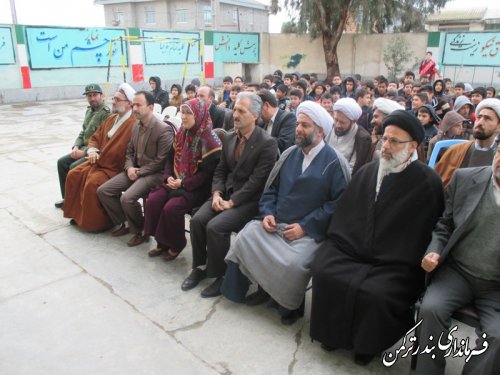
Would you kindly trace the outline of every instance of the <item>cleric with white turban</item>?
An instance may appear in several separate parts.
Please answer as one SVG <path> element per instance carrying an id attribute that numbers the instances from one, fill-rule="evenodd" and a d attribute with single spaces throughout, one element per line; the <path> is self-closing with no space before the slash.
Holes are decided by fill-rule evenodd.
<path id="1" fill-rule="evenodd" d="M 483 100 L 478 104 L 477 105 L 475 113 L 478 117 L 480 112 L 483 108 L 487 108 L 491 109 L 496 112 L 496 113 L 500 120 L 500 100 L 495 98 L 488 98 Z"/>
<path id="2" fill-rule="evenodd" d="M 323 132 L 325 136 L 329 135 L 332 129 L 333 125 L 333 120 L 330 114 L 319 104 L 315 102 L 311 101 L 303 101 L 298 107 L 296 111 L 297 118 L 301 113 L 306 115 L 319 127 L 323 128 Z"/>
<path id="3" fill-rule="evenodd" d="M 127 97 L 128 101 L 132 102 L 135 94 L 136 92 L 137 91 L 133 88 L 127 83 L 123 83 L 119 86 L 118 91 L 120 91 Z"/>
<path id="4" fill-rule="evenodd" d="M 405 108 L 396 102 L 392 100 L 384 98 L 378 98 L 374 101 L 373 106 L 373 110 L 378 110 L 382 112 L 386 116 L 392 113 L 393 111 L 398 110 L 405 110 Z"/>
<path id="5" fill-rule="evenodd" d="M 337 101 L 334 105 L 333 110 L 342 112 L 344 115 L 352 121 L 357 121 L 362 114 L 362 110 L 355 100 L 351 98 L 342 98 Z"/>

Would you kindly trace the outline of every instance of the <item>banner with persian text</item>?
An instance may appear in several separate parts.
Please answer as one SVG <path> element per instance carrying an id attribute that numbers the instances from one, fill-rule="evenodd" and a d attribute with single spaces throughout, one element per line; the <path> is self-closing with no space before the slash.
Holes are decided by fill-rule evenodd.
<path id="1" fill-rule="evenodd" d="M 257 33 L 242 33 L 220 32 L 214 32 L 213 35 L 214 61 L 217 62 L 233 63 L 237 62 L 242 63 L 260 63 L 260 35 Z"/>
<path id="2" fill-rule="evenodd" d="M 35 27 L 29 26 L 25 28 L 26 32 L 26 41 L 30 59 L 30 65 L 32 69 L 60 68 L 79 67 L 90 67 L 107 66 L 111 51 L 111 65 L 121 65 L 121 58 L 122 54 L 120 41 L 114 42 L 110 52 L 110 43 L 117 38 L 126 34 L 124 29 L 93 28 L 69 28 L 47 27 Z M 123 51 L 125 59 L 125 64 L 127 64 L 127 53 L 126 42 L 124 42 Z"/>
<path id="3" fill-rule="evenodd" d="M 187 60 L 188 63 L 199 63 L 200 59 L 200 34 L 196 32 L 175 32 L 153 31 L 142 31 L 142 36 L 146 39 L 142 40 L 144 48 L 145 61 L 147 65 L 160 64 L 182 64 Z"/>
<path id="4" fill-rule="evenodd" d="M 445 65 L 484 66 L 500 66 L 500 32 L 464 32 L 460 33 L 446 33 L 443 53 L 442 64 Z"/>
<path id="5" fill-rule="evenodd" d="M 14 47 L 12 37 L 12 31 L 11 27 L 0 27 L 0 64 L 15 64 L 15 60 Z"/>

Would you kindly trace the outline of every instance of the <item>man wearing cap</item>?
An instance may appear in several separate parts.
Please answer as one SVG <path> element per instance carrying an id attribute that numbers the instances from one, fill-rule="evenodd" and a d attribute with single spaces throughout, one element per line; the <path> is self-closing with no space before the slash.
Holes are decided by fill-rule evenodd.
<path id="1" fill-rule="evenodd" d="M 65 217 L 72 219 L 71 223 L 77 224 L 81 228 L 88 231 L 100 231 L 108 229 L 112 226 L 111 220 L 99 201 L 97 195 L 97 188 L 119 173 L 123 168 L 127 146 L 130 140 L 132 127 L 136 120 L 132 112 L 132 102 L 135 91 L 128 83 L 122 83 L 112 98 L 112 115 L 108 117 L 90 138 L 88 143 L 87 156 L 88 161 L 70 170 L 66 180 L 66 196 L 63 208 Z"/>
<path id="2" fill-rule="evenodd" d="M 356 363 L 365 365 L 378 353 L 390 347 L 406 333 L 414 324 L 411 308 L 424 289 L 424 273 L 420 266 L 421 259 L 430 240 L 432 231 L 444 208 L 444 197 L 442 185 L 438 175 L 422 162 L 418 161 L 415 150 L 424 138 L 424 130 L 416 117 L 405 111 L 397 109 L 385 118 L 381 159 L 367 164 L 356 173 L 339 201 L 328 228 L 327 239 L 318 250 L 312 266 L 313 289 L 311 317 L 311 337 L 322 343 L 324 349 L 331 350 L 337 348 L 354 349 Z"/>
<path id="3" fill-rule="evenodd" d="M 174 138 L 174 130 L 161 121 L 153 114 L 154 98 L 148 91 L 137 91 L 133 97 L 133 114 L 138 121 L 133 126 L 130 142 L 128 143 L 123 171 L 106 182 L 97 189 L 97 194 L 102 205 L 110 217 L 113 224 L 120 227 L 112 232 L 112 236 L 117 237 L 131 233 L 135 235 L 127 242 L 128 246 L 136 246 L 150 239 L 142 234 L 144 219 L 142 208 L 138 200 L 145 197 L 153 188 L 162 183 L 164 166 Z M 128 221 L 128 228 L 124 223 Z"/>
<path id="4" fill-rule="evenodd" d="M 308 101 L 299 105 L 297 112 L 297 126 L 295 132 L 295 144 L 284 152 L 270 174 L 265 190 L 259 202 L 259 214 L 256 220 L 251 221 L 239 234 L 225 259 L 228 265 L 222 289 L 223 294 L 229 299 L 237 302 L 255 305 L 266 302 L 270 297 L 279 304 L 278 312 L 282 316 L 282 324 L 291 324 L 303 315 L 304 293 L 310 278 L 310 266 L 316 250 L 324 239 L 330 216 L 334 211 L 338 200 L 345 188 L 350 177 L 343 169 L 341 159 L 333 148 L 324 142 L 324 136 L 330 132 L 333 121 L 328 112 L 317 103 Z M 251 280 L 259 285 L 259 291 L 244 299 Z"/>
<path id="5" fill-rule="evenodd" d="M 87 145 L 90 138 L 96 130 L 110 114 L 110 109 L 105 103 L 101 87 L 96 84 L 90 84 L 85 87 L 85 92 L 83 93 L 87 98 L 89 105 L 86 112 L 81 131 L 75 141 L 70 154 L 64 156 L 57 160 L 57 164 L 59 179 L 61 194 L 63 199 L 55 203 L 55 208 L 62 208 L 64 203 L 66 178 L 69 170 L 86 161 L 87 149 Z"/>
<path id="6" fill-rule="evenodd" d="M 359 126 L 356 122 L 362 114 L 362 109 L 353 98 L 341 98 L 333 105 L 334 115 L 334 133 L 330 134 L 329 144 L 342 154 L 347 160 L 352 170 L 352 174 L 356 173 L 359 168 L 371 160 L 371 139 L 370 135 L 363 127 Z"/>
<path id="7" fill-rule="evenodd" d="M 424 375 L 444 375 L 447 354 L 439 349 L 441 345 L 449 345 L 448 334 L 452 312 L 464 306 L 473 304 L 479 317 L 480 327 L 477 331 L 479 338 L 467 337 L 470 350 L 479 354 L 466 355 L 462 374 L 497 375 L 500 367 L 500 230 L 500 149 L 497 145 L 492 165 L 483 167 L 462 169 L 456 171 L 447 190 L 446 209 L 435 228 L 427 251 L 422 260 L 422 268 L 430 274 L 430 282 L 421 305 L 419 316 L 422 320 L 419 333 L 419 347 L 436 347 L 431 353 L 419 355 L 416 373 Z M 436 345 L 440 335 L 444 335 L 440 345 Z"/>
<path id="8" fill-rule="evenodd" d="M 445 188 L 450 181 L 455 170 L 459 168 L 464 168 L 491 165 L 497 144 L 495 140 L 497 135 L 500 131 L 500 99 L 488 98 L 481 101 L 478 105 L 475 112 L 477 119 L 474 124 L 473 133 L 474 140 L 452 146 L 445 153 L 439 162 L 436 164 L 435 169 L 441 177 Z"/>

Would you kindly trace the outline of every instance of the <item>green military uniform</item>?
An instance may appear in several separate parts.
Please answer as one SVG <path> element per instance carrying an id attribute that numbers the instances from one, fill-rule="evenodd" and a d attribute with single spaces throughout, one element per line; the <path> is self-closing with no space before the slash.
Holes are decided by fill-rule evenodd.
<path id="1" fill-rule="evenodd" d="M 86 151 L 88 142 L 90 138 L 94 133 L 97 129 L 110 114 L 110 110 L 108 106 L 104 102 L 98 108 L 94 110 L 91 106 L 88 105 L 81 131 L 75 141 L 73 147 L 75 146 L 82 150 Z"/>
<path id="2" fill-rule="evenodd" d="M 78 149 L 86 152 L 89 139 L 97 129 L 111 113 L 110 108 L 103 102 L 98 108 L 94 109 L 90 106 L 88 106 L 82 126 L 82 130 L 79 134 L 74 143 L 73 147 L 78 147 Z M 57 163 L 61 193 L 64 199 L 65 187 L 65 181 L 69 170 L 86 161 L 85 157 L 75 160 L 69 154 L 60 158 Z M 89 93 L 98 93 L 102 94 L 102 90 L 98 84 L 90 84 L 86 86 L 83 96 Z M 62 207 L 62 201 L 56 203 L 56 207 Z"/>

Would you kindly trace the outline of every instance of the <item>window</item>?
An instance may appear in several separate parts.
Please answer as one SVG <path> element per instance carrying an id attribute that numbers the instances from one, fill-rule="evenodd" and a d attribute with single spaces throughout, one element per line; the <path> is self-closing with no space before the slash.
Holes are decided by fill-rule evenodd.
<path id="1" fill-rule="evenodd" d="M 176 9 L 176 22 L 179 23 L 187 23 L 187 9 Z"/>
<path id="2" fill-rule="evenodd" d="M 147 24 L 155 24 L 155 11 L 154 7 L 150 6 L 146 6 L 145 8 L 144 6 L 145 22 Z"/>
<path id="3" fill-rule="evenodd" d="M 207 25 L 211 25 L 212 23 L 212 9 L 210 5 L 205 5 L 204 8 L 203 12 L 204 18 L 204 24 Z"/>
<path id="4" fill-rule="evenodd" d="M 251 10 L 248 15 L 249 18 L 248 19 L 249 25 L 252 26 L 254 25 L 254 12 L 255 11 Z"/>
<path id="5" fill-rule="evenodd" d="M 236 7 L 233 11 L 232 17 L 233 21 L 233 24 L 237 24 L 238 22 L 238 10 Z"/>
<path id="6" fill-rule="evenodd" d="M 124 15 L 123 11 L 119 8 L 113 8 L 112 11 L 113 16 L 113 20 L 112 22 L 114 26 L 123 25 L 124 21 Z"/>

